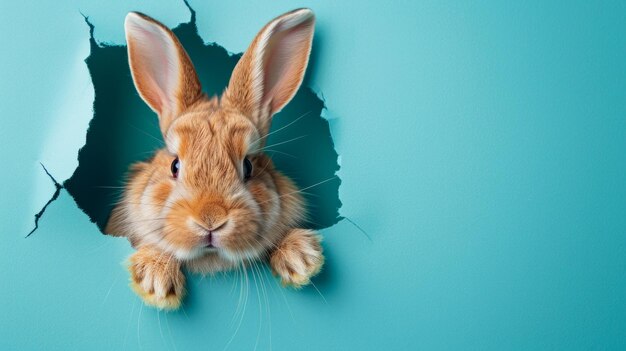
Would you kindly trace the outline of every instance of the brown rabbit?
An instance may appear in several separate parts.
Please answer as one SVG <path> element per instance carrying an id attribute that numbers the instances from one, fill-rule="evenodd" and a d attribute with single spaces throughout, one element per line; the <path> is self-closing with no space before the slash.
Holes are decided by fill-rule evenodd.
<path id="1" fill-rule="evenodd" d="M 298 9 L 276 18 L 263 27 L 236 66 L 223 96 L 210 98 L 203 94 L 194 68 L 187 54 L 174 34 L 164 25 L 145 15 L 133 12 L 126 15 L 125 26 L 130 66 L 135 86 L 143 100 L 158 114 L 160 127 L 166 146 L 156 152 L 150 160 L 134 164 L 121 201 L 114 209 L 106 229 L 107 233 L 127 237 L 137 250 L 130 258 L 131 286 L 146 303 L 164 309 L 178 309 L 185 292 L 185 278 L 180 269 L 185 268 L 193 272 L 210 273 L 245 266 L 255 260 L 268 258 L 273 271 L 285 285 L 299 287 L 309 283 L 311 277 L 319 272 L 324 262 L 319 235 L 313 231 L 298 228 L 304 217 L 303 200 L 293 182 L 275 169 L 271 160 L 263 151 L 272 117 L 290 101 L 302 83 L 309 57 L 314 29 L 314 15 L 310 9 Z"/>

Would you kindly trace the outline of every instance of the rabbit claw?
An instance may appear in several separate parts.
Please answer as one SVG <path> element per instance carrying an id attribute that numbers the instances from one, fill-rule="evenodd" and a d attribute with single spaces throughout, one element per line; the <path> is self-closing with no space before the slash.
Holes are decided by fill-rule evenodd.
<path id="1" fill-rule="evenodd" d="M 130 286 L 146 304 L 164 310 L 174 310 L 179 308 L 185 293 L 184 285 L 185 283 L 185 278 L 180 269 L 180 265 L 175 259 L 168 255 L 147 249 L 141 249 L 134 254 L 130 258 L 129 270 L 131 274 L 131 279 Z"/>
<path id="2" fill-rule="evenodd" d="M 296 288 L 300 288 L 310 283 L 310 279 L 320 271 L 324 262 L 323 250 L 321 244 L 321 237 L 314 231 L 303 229 L 292 229 L 285 237 L 274 252 L 271 254 L 270 263 L 273 273 L 280 278 L 283 286 L 290 286 Z"/>

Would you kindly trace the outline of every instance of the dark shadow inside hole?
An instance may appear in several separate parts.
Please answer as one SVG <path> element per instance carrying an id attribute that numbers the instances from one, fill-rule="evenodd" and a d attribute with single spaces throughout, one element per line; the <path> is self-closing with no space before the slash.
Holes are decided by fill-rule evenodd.
<path id="1" fill-rule="evenodd" d="M 87 132 L 86 143 L 80 151 L 78 156 L 79 166 L 71 177 L 63 185 L 73 197 L 78 205 L 103 232 L 113 207 L 122 193 L 127 172 L 132 163 L 149 158 L 154 151 L 164 145 L 156 116 L 141 99 L 136 91 L 131 78 L 125 46 L 114 46 L 97 43 L 93 36 L 93 26 L 89 23 L 91 30 L 91 54 L 86 60 L 95 91 L 94 114 Z M 295 181 L 303 192 L 308 205 L 309 220 L 305 227 L 313 229 L 326 228 L 338 222 L 341 203 L 338 196 L 338 190 L 341 180 L 335 175 L 339 168 L 328 122 L 321 115 L 325 103 L 311 89 L 303 86 L 292 100 L 273 120 L 270 136 L 267 141 L 268 153 L 274 160 L 276 168 Z M 232 71 L 242 54 L 231 55 L 218 44 L 205 44 L 197 31 L 194 10 L 190 21 L 172 29 L 192 59 L 205 92 L 209 95 L 220 95 L 226 87 Z M 309 67 L 316 67 L 313 61 Z"/>

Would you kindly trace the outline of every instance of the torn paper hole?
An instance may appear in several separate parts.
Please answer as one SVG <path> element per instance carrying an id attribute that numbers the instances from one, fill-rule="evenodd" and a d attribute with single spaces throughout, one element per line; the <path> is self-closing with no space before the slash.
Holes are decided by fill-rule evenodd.
<path id="1" fill-rule="evenodd" d="M 85 61 L 90 73 L 95 94 L 93 106 L 94 113 L 87 132 L 85 144 L 78 153 L 78 166 L 72 176 L 61 184 L 75 200 L 77 204 L 103 232 L 113 207 L 120 198 L 125 182 L 125 177 L 131 164 L 149 158 L 155 150 L 164 146 L 156 116 L 141 99 L 135 90 L 129 70 L 126 47 L 98 43 L 93 36 L 93 27 L 86 17 L 86 21 L 90 28 L 90 55 Z M 341 202 L 339 198 L 338 157 L 334 147 L 328 121 L 322 117 L 326 104 L 309 88 L 303 86 L 290 103 L 274 117 L 271 132 L 276 131 L 268 138 L 267 145 L 273 145 L 268 152 L 278 169 L 297 183 L 307 201 L 310 220 L 306 227 L 314 229 L 326 228 L 341 220 L 339 213 Z M 195 13 L 192 8 L 190 22 L 181 24 L 173 29 L 194 64 L 205 92 L 209 95 L 219 95 L 226 87 L 232 71 L 242 54 L 231 54 L 215 43 L 206 45 L 197 32 Z"/>

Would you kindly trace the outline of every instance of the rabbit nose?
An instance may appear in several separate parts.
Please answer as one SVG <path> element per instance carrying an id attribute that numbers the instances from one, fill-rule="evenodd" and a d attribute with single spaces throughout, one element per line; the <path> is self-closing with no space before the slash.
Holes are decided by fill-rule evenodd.
<path id="1" fill-rule="evenodd" d="M 209 234 L 213 232 L 217 231 L 222 228 L 227 224 L 228 220 L 227 218 L 224 218 L 221 222 L 217 223 L 209 223 L 208 228 Z"/>
<path id="2" fill-rule="evenodd" d="M 210 231 L 215 231 L 223 227 L 226 223 L 228 221 L 227 212 L 225 208 L 217 204 L 210 204 L 204 208 L 203 214 L 203 218 L 206 225 L 206 229 Z"/>

